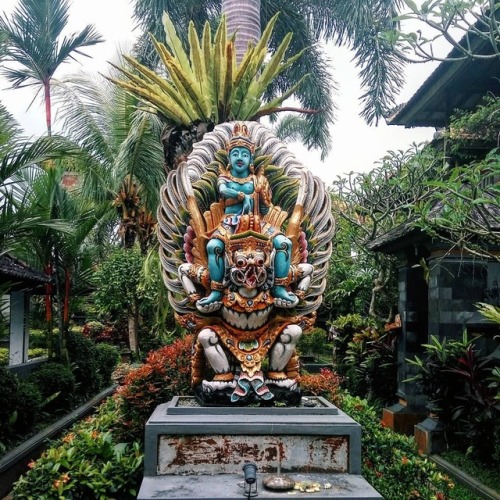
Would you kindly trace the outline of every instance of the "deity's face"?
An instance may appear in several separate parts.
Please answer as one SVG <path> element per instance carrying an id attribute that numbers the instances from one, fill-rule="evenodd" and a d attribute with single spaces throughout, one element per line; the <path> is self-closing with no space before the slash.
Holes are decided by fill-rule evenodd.
<path id="1" fill-rule="evenodd" d="M 245 147 L 234 147 L 229 153 L 229 160 L 231 167 L 231 172 L 235 177 L 239 177 L 243 178 L 249 175 L 250 167 L 249 169 L 252 159 L 252 155 L 249 149 Z"/>

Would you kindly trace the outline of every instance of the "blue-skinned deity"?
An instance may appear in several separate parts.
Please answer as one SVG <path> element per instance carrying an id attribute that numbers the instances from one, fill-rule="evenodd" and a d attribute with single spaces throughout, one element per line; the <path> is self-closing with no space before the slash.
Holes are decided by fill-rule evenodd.
<path id="1" fill-rule="evenodd" d="M 235 123 L 219 126 L 195 147 L 187 162 L 170 174 L 162 193 L 162 203 L 159 213 L 159 236 L 165 283 L 179 323 L 194 333 L 196 338 L 193 360 L 193 382 L 200 400 L 206 404 L 240 404 L 277 399 L 292 404 L 298 400 L 299 367 L 296 346 L 302 333 L 313 325 L 323 289 L 334 226 L 328 196 L 322 183 L 303 168 L 265 128 L 256 123 Z"/>

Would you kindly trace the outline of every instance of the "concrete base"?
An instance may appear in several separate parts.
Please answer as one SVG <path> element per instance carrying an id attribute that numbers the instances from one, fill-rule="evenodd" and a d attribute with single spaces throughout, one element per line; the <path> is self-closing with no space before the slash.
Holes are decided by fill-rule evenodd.
<path id="1" fill-rule="evenodd" d="M 240 498 L 244 496 L 242 467 L 248 461 L 256 464 L 260 498 L 289 498 L 288 492 L 277 493 L 265 490 L 261 485 L 266 474 L 275 474 L 280 463 L 282 473 L 297 481 L 308 481 L 331 484 L 333 488 L 314 493 L 314 498 L 382 498 L 361 476 L 361 426 L 323 398 L 317 398 L 315 407 L 201 407 L 189 398 L 174 398 L 171 402 L 158 406 L 146 424 L 145 449 L 145 475 L 138 499 L 183 498 Z M 296 492 L 296 498 L 308 498 L 312 493 Z"/>
<path id="2" fill-rule="evenodd" d="M 410 436 L 414 435 L 414 426 L 426 418 L 426 412 L 412 409 L 400 402 L 390 407 L 383 409 L 382 421 L 385 425 L 387 427 L 398 433 Z"/>
<path id="3" fill-rule="evenodd" d="M 244 494 L 243 483 L 243 473 L 239 474 L 228 474 L 188 476 L 167 476 L 145 477 L 138 496 L 138 500 L 167 499 L 171 500 L 190 499 L 216 500 L 221 499 L 240 500 L 248 496 Z M 275 492 L 266 490 L 261 483 L 265 476 L 258 473 L 257 486 L 258 494 L 257 498 L 281 500 L 293 498 L 298 499 L 312 499 L 319 500 L 337 498 L 346 500 L 365 499 L 378 500 L 384 498 L 359 475 L 338 474 L 290 474 L 293 480 L 299 481 L 318 482 L 321 486 L 321 491 L 313 493 L 308 493 L 292 490 L 293 494 L 286 492 Z M 324 485 L 330 483 L 331 489 L 324 489 Z"/>

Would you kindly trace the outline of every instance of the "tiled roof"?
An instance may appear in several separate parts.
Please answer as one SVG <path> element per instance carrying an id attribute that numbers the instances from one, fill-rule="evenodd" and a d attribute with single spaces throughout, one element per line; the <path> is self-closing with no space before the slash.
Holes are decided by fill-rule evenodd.
<path id="1" fill-rule="evenodd" d="M 24 284 L 31 284 L 36 285 L 51 282 L 51 278 L 43 272 L 34 269 L 10 255 L 7 254 L 0 257 L 0 278 L 3 282 L 8 281 L 20 281 Z"/>
<path id="2" fill-rule="evenodd" d="M 475 108 L 483 96 L 489 93 L 500 96 L 500 65 L 497 58 L 469 59 L 455 61 L 447 61 L 441 62 L 408 102 L 397 107 L 386 121 L 389 125 L 403 125 L 408 128 L 424 126 L 437 127 L 444 127 L 448 125 L 450 117 L 455 109 L 470 110 Z M 492 47 L 488 42 L 475 38 L 472 34 L 470 38 L 475 52 L 479 54 L 491 54 Z M 451 59 L 461 56 L 459 49 L 455 48 L 446 56 Z M 461 43 L 465 45 L 467 43 L 465 35 Z"/>

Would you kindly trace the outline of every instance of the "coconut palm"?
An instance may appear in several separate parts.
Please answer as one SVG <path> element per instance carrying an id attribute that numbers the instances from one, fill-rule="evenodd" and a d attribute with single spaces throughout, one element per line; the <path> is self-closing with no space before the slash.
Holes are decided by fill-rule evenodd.
<path id="1" fill-rule="evenodd" d="M 5 61 L 10 64 L 2 68 L 2 72 L 15 88 L 34 86 L 43 89 L 44 96 L 47 133 L 51 135 L 52 118 L 51 113 L 51 81 L 56 71 L 60 65 L 74 59 L 77 54 L 85 55 L 81 49 L 94 45 L 103 41 L 92 25 L 88 25 L 81 32 L 62 37 L 62 32 L 66 27 L 68 20 L 69 0 L 19 0 L 19 4 L 10 17 L 0 16 L 0 32 L 3 32 L 5 39 Z"/>
<path id="2" fill-rule="evenodd" d="M 96 79 L 80 74 L 58 83 L 54 88 L 54 97 L 62 111 L 61 116 L 63 127 L 68 137 L 81 147 L 82 155 L 71 166 L 71 170 L 79 174 L 78 192 L 81 198 L 103 206 L 103 213 L 94 232 L 95 240 L 111 242 L 118 237 L 123 248 L 132 248 L 137 242 L 144 254 L 155 242 L 156 211 L 159 201 L 160 186 L 165 182 L 165 173 L 162 167 L 163 155 L 160 139 L 162 127 L 156 115 L 138 108 L 136 100 L 120 88 L 101 78 Z M 138 311 L 130 307 L 128 324 L 130 348 L 137 354 L 138 345 Z"/>
<path id="3" fill-rule="evenodd" d="M 61 121 L 67 136 L 79 146 L 83 153 L 72 166 L 72 170 L 80 174 L 79 191 L 83 198 L 99 203 L 107 203 L 108 213 L 102 220 L 103 226 L 111 230 L 105 239 L 110 240 L 117 224 L 122 245 L 127 248 L 132 247 L 138 237 L 140 245 L 151 244 L 151 229 L 148 224 L 154 227 L 155 221 L 149 217 L 155 213 L 159 202 L 159 190 L 165 179 L 165 172 L 161 167 L 163 158 L 160 139 L 162 125 L 157 116 L 137 107 L 137 100 L 121 89 L 102 78 L 93 78 L 79 73 L 54 86 L 54 95 L 59 104 Z"/>
<path id="4" fill-rule="evenodd" d="M 36 206 L 30 207 L 26 204 L 26 191 L 21 180 L 30 174 L 36 166 L 48 161 L 75 154 L 76 150 L 65 140 L 59 137 L 43 138 L 30 142 L 21 136 L 22 132 L 20 128 L 0 102 L 0 255 L 12 251 L 15 246 L 33 231 L 41 227 L 51 227 L 58 230 L 64 230 L 67 226 L 59 221 L 48 219 Z"/>
<path id="5" fill-rule="evenodd" d="M 376 122 L 394 105 L 394 99 L 402 83 L 402 62 L 393 53 L 389 43 L 377 36 L 379 32 L 392 25 L 392 19 L 401 1 L 395 0 L 333 2 L 329 0 L 307 0 L 295 1 L 261 0 L 260 25 L 265 27 L 275 13 L 281 12 L 270 42 L 271 54 L 275 51 L 286 33 L 292 31 L 294 35 L 289 47 L 290 53 L 298 53 L 306 47 L 308 53 L 271 83 L 263 98 L 268 100 L 285 91 L 305 74 L 313 75 L 294 93 L 302 108 L 319 110 L 323 112 L 305 117 L 308 126 L 304 141 L 306 147 L 319 147 L 325 157 L 330 147 L 329 127 L 333 123 L 335 107 L 330 93 L 337 88 L 329 70 L 330 65 L 319 45 L 319 40 L 351 47 L 354 51 L 356 63 L 360 70 L 363 92 L 361 97 L 363 104 L 362 114 L 369 124 Z M 221 12 L 221 0 L 187 0 L 180 2 L 165 0 L 136 0 L 134 15 L 143 34 L 137 49 L 143 61 L 155 61 L 148 37 L 150 32 L 159 40 L 164 39 L 161 21 L 162 11 L 167 11 L 187 47 L 187 25 L 191 19 L 199 31 L 207 19 L 213 24 Z M 229 33 L 233 30 L 233 22 L 240 27 L 238 33 L 244 34 L 237 16 L 249 9 L 256 17 L 258 0 L 223 0 L 225 13 L 233 12 L 237 15 L 229 21 Z M 247 46 L 245 39 L 241 45 Z"/>

